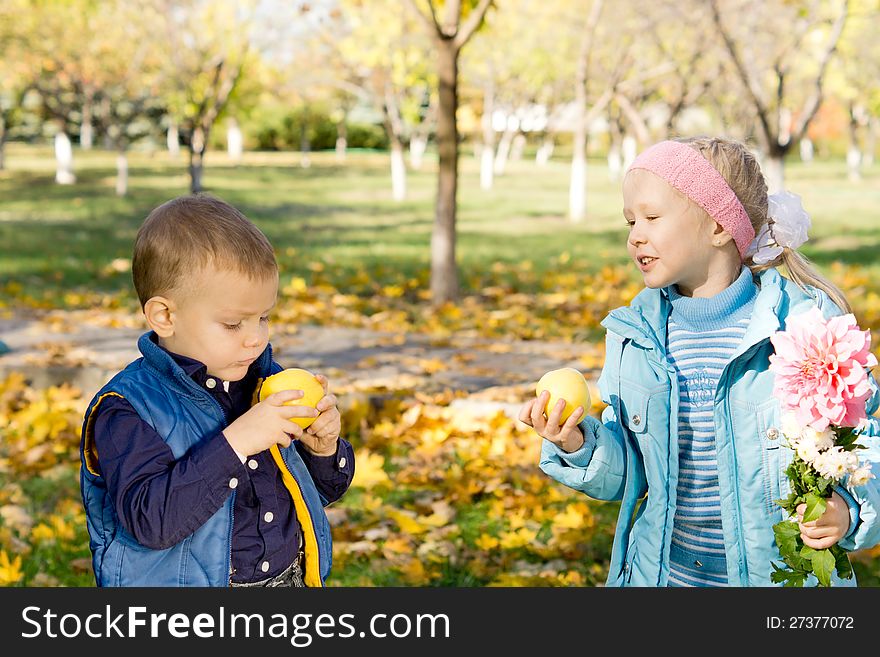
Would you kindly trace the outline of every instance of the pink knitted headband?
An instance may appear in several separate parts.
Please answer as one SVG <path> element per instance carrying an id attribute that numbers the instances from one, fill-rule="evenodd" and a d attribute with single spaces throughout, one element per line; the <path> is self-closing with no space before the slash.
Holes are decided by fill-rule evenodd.
<path id="1" fill-rule="evenodd" d="M 755 231 L 743 206 L 724 178 L 701 153 L 683 143 L 674 141 L 662 141 L 648 148 L 635 159 L 629 170 L 644 169 L 657 175 L 701 207 L 732 236 L 742 257 L 755 237 Z"/>

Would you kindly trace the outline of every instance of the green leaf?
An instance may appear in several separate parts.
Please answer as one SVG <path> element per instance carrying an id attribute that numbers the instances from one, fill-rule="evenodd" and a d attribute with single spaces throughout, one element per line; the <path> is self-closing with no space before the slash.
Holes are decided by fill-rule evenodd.
<path id="1" fill-rule="evenodd" d="M 787 520 L 773 525 L 773 530 L 777 545 L 782 556 L 786 557 L 797 552 L 797 541 L 800 534 L 800 530 L 797 524 Z"/>
<path id="2" fill-rule="evenodd" d="M 853 574 L 852 566 L 849 560 L 847 551 L 842 548 L 837 544 L 831 547 L 831 551 L 835 558 L 835 566 L 839 577 L 843 579 L 850 579 Z"/>
<path id="3" fill-rule="evenodd" d="M 835 558 L 827 548 L 822 550 L 817 550 L 812 556 L 813 571 L 819 582 L 820 586 L 830 587 L 830 579 L 835 567 Z"/>
<path id="4" fill-rule="evenodd" d="M 806 509 L 803 518 L 803 522 L 810 522 L 817 519 L 822 516 L 826 508 L 826 504 L 825 499 L 809 492 L 806 497 Z"/>
<path id="5" fill-rule="evenodd" d="M 802 587 L 806 581 L 807 573 L 800 571 L 787 570 L 779 567 L 774 563 L 770 562 L 775 572 L 771 572 L 771 581 L 774 583 L 783 583 L 787 587 Z"/>

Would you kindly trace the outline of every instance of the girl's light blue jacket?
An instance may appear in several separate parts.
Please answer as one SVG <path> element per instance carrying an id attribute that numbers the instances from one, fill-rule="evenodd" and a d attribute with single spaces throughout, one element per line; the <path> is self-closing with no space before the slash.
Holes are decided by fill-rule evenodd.
<path id="1" fill-rule="evenodd" d="M 629 306 L 614 310 L 601 322 L 607 331 L 605 366 L 597 384 L 606 407 L 601 422 L 588 416 L 579 425 L 586 439 L 583 448 L 568 454 L 544 439 L 539 467 L 554 479 L 597 500 L 621 500 L 607 582 L 609 586 L 666 586 L 669 573 L 669 552 L 675 510 L 678 473 L 678 386 L 676 372 L 666 358 L 666 326 L 671 307 L 665 290 L 644 289 Z M 729 586 L 771 586 L 771 560 L 782 566 L 771 526 L 784 519 L 784 511 L 774 502 L 791 492 L 784 472 L 794 452 L 785 445 L 780 427 L 780 407 L 773 395 L 774 376 L 769 370 L 769 356 L 774 352 L 769 337 L 786 326 L 786 320 L 817 305 L 828 318 L 842 312 L 823 292 L 811 288 L 809 294 L 771 268 L 758 277 L 760 289 L 743 342 L 723 371 L 716 390 L 714 412 L 721 505 Z M 851 507 L 850 531 L 839 545 L 851 551 L 880 543 L 880 484 L 873 478 L 866 485 L 838 490 Z M 858 451 L 860 458 L 880 462 L 880 423 L 872 417 L 867 433 L 857 441 L 869 449 Z M 880 397 L 872 377 L 873 394 L 866 407 L 869 415 L 876 411 Z M 836 585 L 855 585 L 855 578 L 832 582 Z"/>

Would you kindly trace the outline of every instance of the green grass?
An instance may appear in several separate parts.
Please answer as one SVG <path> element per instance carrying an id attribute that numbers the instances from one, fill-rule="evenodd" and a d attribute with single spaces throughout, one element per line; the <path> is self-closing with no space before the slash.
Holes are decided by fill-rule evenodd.
<path id="1" fill-rule="evenodd" d="M 381 153 L 352 153 L 344 164 L 337 163 L 331 153 L 312 153 L 312 167 L 302 169 L 297 153 L 251 153 L 237 167 L 223 153 L 208 153 L 204 182 L 207 190 L 236 205 L 266 233 L 275 246 L 283 273 L 309 277 L 309 263 L 323 262 L 333 278 L 346 276 L 361 268 L 423 273 L 429 268 L 435 192 L 435 161 L 427 160 L 422 171 L 409 172 L 407 201 L 395 202 L 391 198 L 387 157 Z M 50 149 L 11 143 L 7 148 L 7 169 L 0 173 L 0 283 L 17 282 L 32 296 L 60 302 L 65 292 L 94 291 L 132 295 L 129 274 L 107 268 L 115 258 L 128 258 L 137 228 L 150 210 L 163 201 L 188 191 L 185 155 L 172 159 L 166 152 L 133 152 L 130 157 L 130 191 L 121 199 L 114 194 L 115 155 L 103 151 L 75 152 L 76 185 L 56 186 Z M 476 158 L 466 149 L 461 157 L 458 220 L 458 257 L 463 280 L 489 268 L 493 262 L 516 263 L 530 261 L 539 272 L 549 267 L 562 252 L 568 252 L 573 262 L 588 269 L 627 262 L 619 183 L 610 181 L 602 160 L 591 161 L 588 173 L 588 220 L 575 226 L 565 218 L 568 190 L 568 162 L 557 160 L 540 169 L 530 159 L 512 163 L 490 191 L 481 190 Z M 843 161 L 816 162 L 808 166 L 794 161 L 787 166 L 788 188 L 802 195 L 813 220 L 812 240 L 802 250 L 823 269 L 835 261 L 863 265 L 880 276 L 875 254 L 880 241 L 880 166 L 874 165 L 858 183 L 848 181 Z"/>

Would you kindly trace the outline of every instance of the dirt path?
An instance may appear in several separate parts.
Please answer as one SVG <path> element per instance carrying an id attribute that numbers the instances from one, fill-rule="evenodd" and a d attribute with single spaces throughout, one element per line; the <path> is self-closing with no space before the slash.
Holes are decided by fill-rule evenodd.
<path id="1" fill-rule="evenodd" d="M 273 334 L 272 342 L 277 362 L 287 367 L 302 367 L 326 374 L 340 396 L 353 391 L 411 390 L 434 394 L 451 388 L 462 396 L 455 404 L 485 411 L 501 408 L 510 415 L 544 372 L 560 367 L 574 367 L 584 372 L 591 384 L 595 382 L 602 353 L 597 345 L 528 341 L 504 341 L 463 334 L 441 337 L 410 333 L 377 332 L 363 329 L 303 325 L 291 334 Z M 0 378 L 13 371 L 22 372 L 35 388 L 69 382 L 89 397 L 113 374 L 139 355 L 135 341 L 145 329 L 139 320 L 118 312 L 52 311 L 40 316 L 0 319 L 0 338 L 12 351 L 0 356 Z"/>

